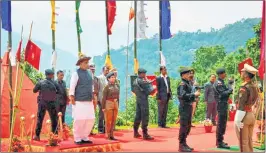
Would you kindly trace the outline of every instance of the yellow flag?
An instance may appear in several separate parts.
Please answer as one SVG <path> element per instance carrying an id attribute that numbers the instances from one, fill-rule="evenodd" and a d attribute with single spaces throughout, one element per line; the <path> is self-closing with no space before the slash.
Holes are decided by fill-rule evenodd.
<path id="1" fill-rule="evenodd" d="M 139 65 L 138 61 L 135 57 L 134 60 L 134 73 L 137 74 L 138 73 Z"/>
<path id="2" fill-rule="evenodd" d="M 55 0 L 51 0 L 52 16 L 51 19 L 52 17 L 51 25 L 51 29 L 55 31 L 55 26 L 56 22 L 55 15 L 56 14 L 55 11 Z"/>
<path id="3" fill-rule="evenodd" d="M 113 68 L 110 55 L 107 55 L 106 58 L 105 62 L 105 66 L 109 67 L 111 70 Z"/>

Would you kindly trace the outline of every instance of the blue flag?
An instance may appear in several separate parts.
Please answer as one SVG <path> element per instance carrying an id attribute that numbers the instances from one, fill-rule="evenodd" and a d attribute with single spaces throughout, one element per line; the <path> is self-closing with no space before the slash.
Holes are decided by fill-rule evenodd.
<path id="1" fill-rule="evenodd" d="M 5 29 L 5 30 L 10 32 L 12 31 L 11 20 L 11 1 L 9 0 L 2 0 L 1 3 L 1 12 L 2 28 Z"/>
<path id="2" fill-rule="evenodd" d="M 170 4 L 169 0 L 162 0 L 161 2 L 160 0 L 161 18 L 161 24 L 160 22 L 161 30 L 161 39 L 168 39 L 172 37 L 170 29 L 171 23 L 171 15 Z"/>

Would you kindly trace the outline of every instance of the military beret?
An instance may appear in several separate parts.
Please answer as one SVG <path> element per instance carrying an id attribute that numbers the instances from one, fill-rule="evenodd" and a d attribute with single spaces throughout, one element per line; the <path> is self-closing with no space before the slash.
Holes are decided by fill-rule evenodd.
<path id="1" fill-rule="evenodd" d="M 248 65 L 249 64 L 244 64 L 244 68 L 240 71 L 245 71 L 254 75 L 257 74 L 255 73 L 259 71 L 258 70 L 252 66 Z"/>
<path id="2" fill-rule="evenodd" d="M 54 71 L 50 69 L 46 69 L 45 71 L 45 75 L 49 75 L 54 74 Z"/>
<path id="3" fill-rule="evenodd" d="M 138 69 L 138 74 L 142 73 L 146 73 L 147 71 L 145 69 L 141 68 Z"/>
<path id="4" fill-rule="evenodd" d="M 76 64 L 76 66 L 79 66 L 81 62 L 82 63 L 83 61 L 87 61 L 91 59 L 91 57 L 86 56 L 82 53 L 79 53 L 79 59 Z"/>
<path id="5" fill-rule="evenodd" d="M 217 75 L 225 73 L 225 69 L 223 68 L 218 68 L 216 71 L 216 73 Z"/>
<path id="6" fill-rule="evenodd" d="M 183 67 L 181 68 L 180 69 L 180 75 L 188 73 L 192 70 L 191 69 L 187 67 Z"/>
<path id="7" fill-rule="evenodd" d="M 113 72 L 111 72 L 107 74 L 106 78 L 109 79 L 110 77 L 115 75 L 115 73 Z"/>

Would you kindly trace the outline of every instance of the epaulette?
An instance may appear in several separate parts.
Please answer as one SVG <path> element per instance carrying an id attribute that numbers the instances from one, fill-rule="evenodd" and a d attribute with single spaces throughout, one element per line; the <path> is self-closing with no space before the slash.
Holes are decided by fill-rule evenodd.
<path id="1" fill-rule="evenodd" d="M 246 87 L 240 87 L 240 90 L 239 91 L 243 93 L 246 92 Z"/>

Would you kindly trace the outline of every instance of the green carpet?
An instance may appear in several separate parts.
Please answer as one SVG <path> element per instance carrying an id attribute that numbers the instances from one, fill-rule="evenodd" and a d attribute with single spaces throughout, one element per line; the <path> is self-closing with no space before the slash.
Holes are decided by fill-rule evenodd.
<path id="1" fill-rule="evenodd" d="M 230 146 L 230 149 L 215 148 L 211 148 L 208 150 L 211 150 L 219 152 L 240 152 L 239 146 Z M 259 150 L 255 148 L 254 147 L 254 152 L 262 152 L 265 150 Z"/>

